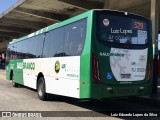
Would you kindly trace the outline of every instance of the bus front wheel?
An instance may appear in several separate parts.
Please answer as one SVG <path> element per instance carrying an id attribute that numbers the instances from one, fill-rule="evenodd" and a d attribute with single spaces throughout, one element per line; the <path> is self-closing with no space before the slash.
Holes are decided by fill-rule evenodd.
<path id="1" fill-rule="evenodd" d="M 14 74 L 12 72 L 11 74 L 12 86 L 14 87 L 18 87 L 18 85 L 19 84 L 15 83 L 14 78 Z"/>
<path id="2" fill-rule="evenodd" d="M 40 77 L 38 81 L 38 85 L 37 90 L 39 99 L 43 101 L 47 100 L 47 95 L 45 87 L 45 82 L 44 77 Z"/>

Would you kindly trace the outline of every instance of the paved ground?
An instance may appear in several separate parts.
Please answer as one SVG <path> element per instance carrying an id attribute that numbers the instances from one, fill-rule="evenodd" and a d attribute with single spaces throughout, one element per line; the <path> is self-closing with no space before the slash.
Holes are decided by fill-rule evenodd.
<path id="1" fill-rule="evenodd" d="M 5 79 L 5 70 L 0 69 L 0 79 Z"/>
<path id="2" fill-rule="evenodd" d="M 86 100 L 80 100 L 64 97 L 60 97 L 52 99 L 49 101 L 40 101 L 37 96 L 37 92 L 33 90 L 23 87 L 17 88 L 13 88 L 10 81 L 5 80 L 5 72 L 4 70 L 0 70 L 0 111 L 65 111 L 60 113 L 62 114 L 63 112 L 63 116 L 67 116 L 65 117 L 61 117 L 47 118 L 44 119 L 53 119 L 51 120 L 58 119 L 62 119 L 67 120 L 65 119 L 72 120 L 79 120 L 77 119 L 83 120 L 94 119 L 92 120 L 98 119 L 96 120 L 107 119 L 121 119 L 121 117 L 108 117 L 108 115 L 112 115 L 107 112 L 108 111 L 132 112 L 141 111 L 148 111 L 152 112 L 160 110 L 158 107 L 154 107 L 146 105 L 144 105 L 132 102 L 127 99 L 112 99 L 104 101 Z M 77 113 L 71 112 L 67 112 L 70 111 L 92 111 L 91 116 L 92 117 L 68 117 L 68 116 L 72 116 L 72 114 L 77 114 L 78 112 Z M 97 116 L 101 116 L 101 115 L 105 117 L 94 117 Z M 85 113 L 81 112 L 83 113 L 78 113 L 83 115 Z M 40 118 L 33 118 L 37 120 Z M 16 117 L 15 120 L 18 120 Z M 19 120 L 21 120 L 21 118 L 19 118 Z M 2 118 L 5 120 L 7 119 L 5 118 L 6 119 Z M 98 111 L 100 112 L 95 112 Z"/>

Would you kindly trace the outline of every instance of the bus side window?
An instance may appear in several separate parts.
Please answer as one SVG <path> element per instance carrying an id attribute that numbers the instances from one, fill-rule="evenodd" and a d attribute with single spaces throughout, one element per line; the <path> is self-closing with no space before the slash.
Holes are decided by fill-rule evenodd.
<path id="1" fill-rule="evenodd" d="M 43 57 L 57 57 L 64 56 L 64 27 L 59 27 L 61 28 L 54 29 L 51 31 L 50 31 L 47 33 L 46 34 L 44 45 L 43 53 Z"/>
<path id="2" fill-rule="evenodd" d="M 6 62 L 9 62 L 11 58 L 11 45 L 9 45 L 6 52 L 7 53 L 6 56 Z"/>
<path id="3" fill-rule="evenodd" d="M 28 52 L 28 57 L 31 58 L 36 58 L 36 53 L 37 43 L 36 45 L 37 36 L 35 36 L 33 37 L 28 39 L 28 49 L 29 47 Z"/>
<path id="4" fill-rule="evenodd" d="M 27 59 L 28 58 L 29 48 L 29 39 L 28 41 L 29 38 L 25 40 L 23 40 L 22 44 L 23 48 L 22 49 L 23 59 Z"/>
<path id="5" fill-rule="evenodd" d="M 42 56 L 43 45 L 44 39 L 44 34 L 42 34 L 38 36 L 37 37 L 35 41 L 35 47 L 34 45 L 35 49 L 36 58 L 41 58 Z"/>
<path id="6" fill-rule="evenodd" d="M 64 48 L 66 55 L 72 56 L 76 56 L 81 54 L 83 49 L 85 39 L 86 33 L 86 19 L 84 19 L 79 21 L 78 21 L 74 23 L 70 24 L 67 27 L 66 25 L 65 34 L 65 44 Z"/>
<path id="7" fill-rule="evenodd" d="M 16 52 L 15 51 L 16 47 L 16 43 L 14 43 L 13 45 L 12 43 L 11 50 L 11 60 L 15 59 Z"/>

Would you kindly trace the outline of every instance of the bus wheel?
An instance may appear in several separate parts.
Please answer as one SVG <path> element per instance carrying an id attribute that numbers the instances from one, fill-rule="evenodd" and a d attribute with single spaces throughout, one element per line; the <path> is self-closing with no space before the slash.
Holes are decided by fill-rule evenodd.
<path id="1" fill-rule="evenodd" d="M 47 100 L 47 94 L 45 88 L 45 81 L 43 77 L 40 77 L 38 81 L 38 85 L 37 90 L 39 99 L 43 101 Z"/>
<path id="2" fill-rule="evenodd" d="M 13 87 L 18 87 L 18 84 L 14 82 L 14 74 L 12 72 L 11 76 L 12 84 Z"/>

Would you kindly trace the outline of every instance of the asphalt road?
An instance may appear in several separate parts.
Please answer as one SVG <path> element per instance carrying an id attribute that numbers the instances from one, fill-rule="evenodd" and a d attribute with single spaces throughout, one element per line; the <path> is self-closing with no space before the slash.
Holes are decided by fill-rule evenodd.
<path id="1" fill-rule="evenodd" d="M 49 115 L 55 116 L 58 114 L 60 115 L 57 117 L 52 118 L 50 117 L 44 119 L 53 119 L 51 120 L 58 119 L 62 119 L 67 120 L 65 119 L 71 120 L 75 119 L 86 120 L 91 119 L 95 120 L 95 119 L 99 120 L 114 119 L 130 119 L 130 117 L 121 117 L 114 115 L 116 117 L 110 117 L 111 115 L 110 111 L 115 111 L 127 113 L 131 113 L 135 112 L 141 113 L 142 111 L 146 111 L 152 112 L 156 111 L 160 112 L 160 108 L 146 105 L 139 104 L 129 100 L 130 99 L 109 99 L 104 101 L 88 100 L 79 100 L 71 98 L 65 97 L 59 97 L 51 98 L 50 101 L 41 101 L 38 99 L 37 92 L 31 89 L 24 87 L 15 88 L 11 86 L 11 81 L 9 81 L 5 80 L 5 72 L 4 70 L 0 70 L 0 111 L 52 111 L 63 111 L 61 112 L 56 112 L 50 113 L 48 112 Z M 78 112 L 67 112 L 69 111 L 80 111 Z M 137 119 L 137 117 L 133 117 L 132 119 Z M 22 118 L 13 118 L 17 120 Z M 40 118 L 31 118 L 37 120 Z M 1 119 L 7 120 L 6 119 L 6 118 L 0 118 Z M 154 117 L 155 120 L 158 117 Z M 150 117 L 147 118 L 150 119 Z M 73 117 L 76 116 L 78 117 Z"/>

